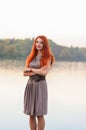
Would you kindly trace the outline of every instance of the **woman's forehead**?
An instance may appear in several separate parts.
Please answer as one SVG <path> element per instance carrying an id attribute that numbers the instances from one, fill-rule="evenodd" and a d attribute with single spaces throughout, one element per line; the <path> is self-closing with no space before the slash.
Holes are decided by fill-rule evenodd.
<path id="1" fill-rule="evenodd" d="M 37 38 L 37 42 L 39 40 L 40 41 L 44 41 L 40 38 Z"/>

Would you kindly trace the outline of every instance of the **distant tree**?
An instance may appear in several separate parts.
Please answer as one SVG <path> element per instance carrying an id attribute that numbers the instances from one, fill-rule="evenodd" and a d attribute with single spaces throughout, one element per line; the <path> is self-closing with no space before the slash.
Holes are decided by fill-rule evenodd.
<path id="1" fill-rule="evenodd" d="M 16 39 L 12 38 L 14 39 L 0 39 L 0 59 L 23 59 L 25 60 L 27 55 L 30 53 L 32 47 L 33 41 L 34 43 L 34 38 L 30 39 L 31 38 L 21 39 Z M 86 48 L 83 48 L 82 46 L 82 48 L 70 46 L 70 47 L 61 46 L 58 44 L 57 44 L 50 39 L 49 38 L 49 42 L 50 44 L 51 50 L 55 56 L 56 60 L 59 61 L 86 61 Z"/>

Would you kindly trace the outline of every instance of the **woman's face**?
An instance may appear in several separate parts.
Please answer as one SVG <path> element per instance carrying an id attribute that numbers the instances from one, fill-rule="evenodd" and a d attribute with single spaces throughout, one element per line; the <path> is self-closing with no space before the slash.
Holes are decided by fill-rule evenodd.
<path id="1" fill-rule="evenodd" d="M 41 38 L 38 38 L 36 41 L 36 49 L 38 50 L 42 50 L 43 48 L 43 42 Z"/>

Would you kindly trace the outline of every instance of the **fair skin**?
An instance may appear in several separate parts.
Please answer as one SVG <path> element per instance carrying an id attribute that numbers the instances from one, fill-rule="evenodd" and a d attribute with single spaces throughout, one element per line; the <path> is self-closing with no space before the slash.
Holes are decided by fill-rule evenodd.
<path id="1" fill-rule="evenodd" d="M 30 68 L 28 67 L 24 69 L 23 75 L 26 76 L 30 76 L 36 74 L 38 74 L 46 76 L 50 68 L 50 61 L 48 61 L 47 64 L 39 69 L 34 68 Z M 30 115 L 29 122 L 30 126 L 30 130 L 36 130 L 37 126 L 38 128 L 38 130 L 44 130 L 45 124 L 44 116 L 43 115 L 39 116 L 37 116 L 38 121 L 38 127 L 36 121 L 36 116 L 35 115 L 31 116 L 33 115 Z M 38 54 L 36 55 L 41 55 L 42 53 L 43 46 L 42 41 L 42 39 L 38 38 L 36 44 L 36 49 L 38 50 Z M 27 71 L 29 72 L 26 72 Z"/>

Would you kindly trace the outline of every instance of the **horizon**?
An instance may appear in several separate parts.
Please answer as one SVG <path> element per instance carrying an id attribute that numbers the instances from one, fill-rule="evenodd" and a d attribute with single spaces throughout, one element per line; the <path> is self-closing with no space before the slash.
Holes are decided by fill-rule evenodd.
<path id="1" fill-rule="evenodd" d="M 57 40 L 51 39 L 51 38 L 48 38 L 49 40 L 52 40 L 53 42 L 56 43 L 57 45 L 60 45 L 60 46 L 71 47 L 72 46 L 72 47 L 86 48 L 86 38 L 83 43 L 83 38 L 63 38 L 63 39 L 59 39 L 59 38 Z M 11 39 L 15 39 L 16 40 L 18 39 L 19 40 L 31 39 L 32 40 L 33 38 L 35 38 L 34 36 L 33 37 L 5 37 L 5 38 L 0 38 L 2 40 L 10 39 L 11 40 Z M 77 43 L 74 45 L 74 43 Z M 68 43 L 70 44 L 68 45 Z M 82 41 L 82 42 L 81 41 Z M 67 43 L 67 44 L 66 44 Z M 83 44 L 84 43 L 84 44 Z"/>

